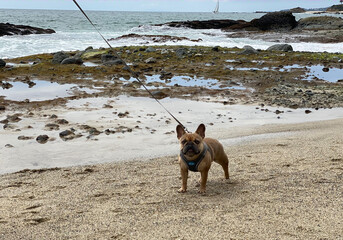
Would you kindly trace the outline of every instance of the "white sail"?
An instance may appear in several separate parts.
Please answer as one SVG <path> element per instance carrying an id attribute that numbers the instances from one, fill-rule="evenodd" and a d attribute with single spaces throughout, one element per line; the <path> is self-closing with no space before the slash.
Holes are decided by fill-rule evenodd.
<path id="1" fill-rule="evenodd" d="M 217 0 L 217 3 L 215 8 L 213 12 L 214 13 L 218 13 L 219 11 L 219 0 Z"/>

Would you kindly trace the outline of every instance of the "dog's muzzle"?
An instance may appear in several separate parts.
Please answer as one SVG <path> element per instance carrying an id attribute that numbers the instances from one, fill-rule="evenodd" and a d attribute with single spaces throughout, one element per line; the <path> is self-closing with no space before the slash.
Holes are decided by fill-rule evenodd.
<path id="1" fill-rule="evenodd" d="M 199 149 L 194 143 L 190 142 L 191 143 L 187 143 L 183 148 L 182 151 L 185 155 L 186 154 L 191 150 L 191 152 L 195 153 L 193 154 L 198 154 L 200 153 Z"/>

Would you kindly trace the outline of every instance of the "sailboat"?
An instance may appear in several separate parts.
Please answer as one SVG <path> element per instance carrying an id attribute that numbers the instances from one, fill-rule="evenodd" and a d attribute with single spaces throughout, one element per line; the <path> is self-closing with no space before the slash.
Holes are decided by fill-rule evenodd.
<path id="1" fill-rule="evenodd" d="M 219 12 L 219 0 L 217 0 L 217 3 L 215 8 L 213 12 L 215 14 Z"/>

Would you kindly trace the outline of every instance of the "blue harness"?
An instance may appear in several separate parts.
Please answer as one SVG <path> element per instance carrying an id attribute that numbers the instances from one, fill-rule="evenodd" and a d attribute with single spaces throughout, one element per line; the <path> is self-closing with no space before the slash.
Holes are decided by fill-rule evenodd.
<path id="1" fill-rule="evenodd" d="M 183 153 L 181 149 L 180 154 L 181 159 L 185 162 L 188 167 L 189 170 L 194 172 L 198 172 L 198 166 L 199 166 L 201 162 L 204 158 L 208 150 L 210 153 L 212 157 L 212 152 L 206 143 L 204 141 L 204 147 L 203 151 L 199 154 L 198 158 L 192 161 L 187 160 L 187 159 Z"/>

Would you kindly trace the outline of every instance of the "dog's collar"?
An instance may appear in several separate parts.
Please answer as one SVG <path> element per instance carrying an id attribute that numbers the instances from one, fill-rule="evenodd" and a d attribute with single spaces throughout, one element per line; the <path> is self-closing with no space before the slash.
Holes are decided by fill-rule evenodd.
<path id="1" fill-rule="evenodd" d="M 199 155 L 197 159 L 191 161 L 187 160 L 181 149 L 180 154 L 181 159 L 185 162 L 188 167 L 189 170 L 194 172 L 198 172 L 198 166 L 199 166 L 201 162 L 204 158 L 208 150 L 212 156 L 212 153 L 210 149 L 206 143 L 204 141 L 204 148 L 202 152 Z"/>

